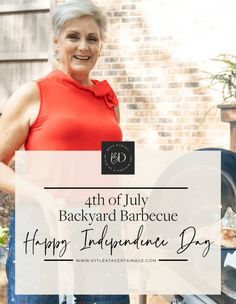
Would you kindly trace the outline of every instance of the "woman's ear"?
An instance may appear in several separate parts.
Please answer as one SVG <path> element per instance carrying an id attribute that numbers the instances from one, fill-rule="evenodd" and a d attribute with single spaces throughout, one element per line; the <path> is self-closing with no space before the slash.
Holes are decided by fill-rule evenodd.
<path id="1" fill-rule="evenodd" d="M 54 57 L 58 62 L 59 60 L 59 52 L 58 41 L 58 37 L 54 37 L 53 40 L 54 53 Z"/>
<path id="2" fill-rule="evenodd" d="M 53 41 L 53 43 L 56 47 L 58 43 L 58 37 L 54 36 Z"/>

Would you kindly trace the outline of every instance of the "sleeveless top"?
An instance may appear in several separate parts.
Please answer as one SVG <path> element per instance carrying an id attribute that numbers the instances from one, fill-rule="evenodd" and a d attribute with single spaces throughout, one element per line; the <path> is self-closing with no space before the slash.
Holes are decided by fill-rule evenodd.
<path id="1" fill-rule="evenodd" d="M 117 120 L 114 108 L 118 103 L 117 97 L 107 81 L 102 81 L 92 80 L 94 86 L 88 87 L 82 86 L 81 84 L 61 71 L 55 70 L 45 77 L 41 79 L 37 80 L 40 94 L 40 110 L 35 122 L 30 128 L 28 136 L 25 145 L 25 150 L 101 150 L 101 141 L 122 141 L 122 133 Z"/>

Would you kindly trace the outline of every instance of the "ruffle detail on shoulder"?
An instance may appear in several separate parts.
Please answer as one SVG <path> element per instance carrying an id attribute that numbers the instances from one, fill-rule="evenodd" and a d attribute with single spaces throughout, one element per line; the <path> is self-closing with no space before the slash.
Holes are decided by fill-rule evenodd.
<path id="1" fill-rule="evenodd" d="M 109 109 L 118 105 L 118 100 L 113 90 L 110 86 L 108 82 L 104 80 L 104 81 L 99 82 L 97 81 L 93 81 L 94 85 L 91 89 L 96 97 L 103 97 Z"/>

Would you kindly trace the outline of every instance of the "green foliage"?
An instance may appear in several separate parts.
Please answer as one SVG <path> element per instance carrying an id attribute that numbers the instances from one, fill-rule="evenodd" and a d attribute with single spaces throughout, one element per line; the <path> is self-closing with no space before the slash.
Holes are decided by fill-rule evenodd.
<path id="1" fill-rule="evenodd" d="M 9 229 L 8 228 L 4 228 L 0 226 L 0 246 L 5 245 L 8 240 L 8 233 Z"/>
<path id="2" fill-rule="evenodd" d="M 209 74 L 209 78 L 211 81 L 210 86 L 213 86 L 217 84 L 221 84 L 222 86 L 222 92 L 223 100 L 225 101 L 231 99 L 236 100 L 236 56 L 229 54 L 220 54 L 217 58 L 213 59 L 214 61 L 218 62 L 223 63 L 223 67 L 221 71 L 220 70 L 217 74 L 207 73 Z"/>

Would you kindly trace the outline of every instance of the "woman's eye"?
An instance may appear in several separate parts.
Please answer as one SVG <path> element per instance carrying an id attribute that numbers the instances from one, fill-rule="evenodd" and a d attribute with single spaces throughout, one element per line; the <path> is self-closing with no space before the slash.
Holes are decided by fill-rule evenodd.
<path id="1" fill-rule="evenodd" d="M 66 37 L 72 40 L 80 39 L 79 38 L 79 37 L 75 35 L 69 35 Z"/>
<path id="2" fill-rule="evenodd" d="M 89 40 L 92 41 L 96 41 L 99 40 L 95 37 L 89 37 Z"/>

